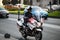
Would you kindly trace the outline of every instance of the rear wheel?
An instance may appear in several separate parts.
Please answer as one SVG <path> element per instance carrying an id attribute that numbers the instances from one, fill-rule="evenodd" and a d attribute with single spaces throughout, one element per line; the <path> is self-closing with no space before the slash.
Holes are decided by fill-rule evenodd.
<path id="1" fill-rule="evenodd" d="M 35 39 L 38 40 L 42 40 L 42 32 L 37 32 L 35 36 Z"/>
<path id="2" fill-rule="evenodd" d="M 9 18 L 9 16 L 6 16 L 6 18 Z"/>
<path id="3" fill-rule="evenodd" d="M 10 16 L 6 15 L 6 19 L 7 18 Z"/>

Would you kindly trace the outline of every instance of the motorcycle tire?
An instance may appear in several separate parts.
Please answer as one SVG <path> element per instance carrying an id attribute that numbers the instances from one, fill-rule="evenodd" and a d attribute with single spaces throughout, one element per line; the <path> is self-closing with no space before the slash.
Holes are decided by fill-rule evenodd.
<path id="1" fill-rule="evenodd" d="M 35 36 L 35 39 L 38 40 L 42 40 L 42 32 L 37 32 Z"/>
<path id="2" fill-rule="evenodd" d="M 25 40 L 27 39 L 27 36 L 25 32 L 23 30 L 22 35 L 23 36 Z"/>
<path id="3" fill-rule="evenodd" d="M 24 39 L 27 40 L 27 35 L 25 34 L 23 34 Z"/>

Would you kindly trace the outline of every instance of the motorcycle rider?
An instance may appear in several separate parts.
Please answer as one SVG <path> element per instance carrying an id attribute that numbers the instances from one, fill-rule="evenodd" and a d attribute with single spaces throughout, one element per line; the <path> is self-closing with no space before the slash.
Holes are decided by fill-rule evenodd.
<path id="1" fill-rule="evenodd" d="M 29 18 L 33 17 L 31 12 L 32 8 L 30 6 L 30 8 L 26 10 L 28 10 L 24 15 L 24 23 L 23 23 L 27 28 L 27 25 L 26 25 L 28 21 Z"/>

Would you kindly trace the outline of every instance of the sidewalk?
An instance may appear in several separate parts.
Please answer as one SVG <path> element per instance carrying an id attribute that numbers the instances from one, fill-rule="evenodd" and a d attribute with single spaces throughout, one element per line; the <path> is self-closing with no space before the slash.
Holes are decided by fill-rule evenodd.
<path id="1" fill-rule="evenodd" d="M 0 40 L 18 40 L 12 37 L 8 39 L 7 37 L 7 39 L 3 37 L 5 36 L 2 34 L 0 34 Z"/>

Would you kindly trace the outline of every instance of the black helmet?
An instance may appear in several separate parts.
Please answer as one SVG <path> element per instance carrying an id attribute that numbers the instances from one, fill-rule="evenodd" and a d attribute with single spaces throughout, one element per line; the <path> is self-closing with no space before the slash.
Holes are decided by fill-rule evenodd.
<path id="1" fill-rule="evenodd" d="M 30 7 L 26 10 L 32 10 L 32 8 Z"/>

